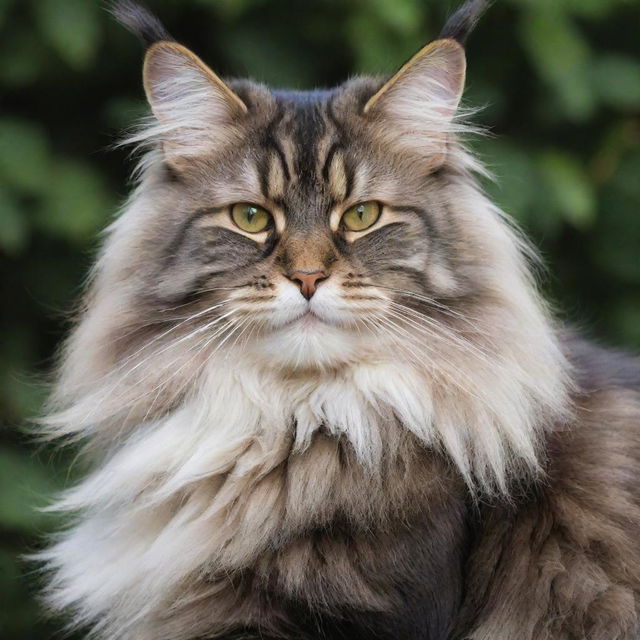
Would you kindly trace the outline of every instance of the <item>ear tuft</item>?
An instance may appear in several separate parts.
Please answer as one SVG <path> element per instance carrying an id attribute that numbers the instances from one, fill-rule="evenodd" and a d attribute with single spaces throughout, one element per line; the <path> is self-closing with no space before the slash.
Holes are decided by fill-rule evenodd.
<path id="1" fill-rule="evenodd" d="M 452 39 L 463 45 L 485 11 L 492 4 L 492 0 L 467 0 L 447 21 L 439 36 L 440 39 Z"/>
<path id="2" fill-rule="evenodd" d="M 140 39 L 147 47 L 157 42 L 174 40 L 160 21 L 154 14 L 141 4 L 132 0 L 118 0 L 109 3 L 108 7 L 110 11 L 118 21 L 121 24 Z"/>

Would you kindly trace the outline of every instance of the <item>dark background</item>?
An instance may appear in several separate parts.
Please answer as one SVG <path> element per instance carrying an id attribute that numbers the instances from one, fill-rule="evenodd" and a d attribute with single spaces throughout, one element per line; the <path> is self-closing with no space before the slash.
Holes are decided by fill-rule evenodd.
<path id="1" fill-rule="evenodd" d="M 70 455 L 34 447 L 20 429 L 28 418 L 37 414 L 45 393 L 44 376 L 51 368 L 53 351 L 67 327 L 66 313 L 79 293 L 101 230 L 125 197 L 132 163 L 125 150 L 110 150 L 120 132 L 145 111 L 140 75 L 142 49 L 134 39 L 114 22 L 97 0 L 0 0 L 0 261 L 2 272 L 0 423 L 0 637 L 9 639 L 52 638 L 51 628 L 40 619 L 33 595 L 36 578 L 18 556 L 36 547 L 43 533 L 56 526 L 55 520 L 34 510 L 69 481 Z M 489 128 L 493 136 L 472 142 L 500 182 L 486 185 L 500 204 L 522 225 L 541 250 L 550 271 L 543 284 L 562 317 L 583 327 L 593 337 L 612 345 L 640 348 L 640 3 L 636 0 L 498 0 L 469 42 L 468 104 L 485 106 L 475 119 Z M 439 0 L 158 0 L 150 3 L 177 39 L 189 45 L 222 75 L 250 76 L 273 85 L 306 88 L 335 84 L 357 72 L 389 72 L 436 34 L 456 2 Z"/>

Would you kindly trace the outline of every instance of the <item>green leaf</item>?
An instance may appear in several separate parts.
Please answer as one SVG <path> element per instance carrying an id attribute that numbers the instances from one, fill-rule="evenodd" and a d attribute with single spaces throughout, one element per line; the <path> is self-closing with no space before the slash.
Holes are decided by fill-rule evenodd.
<path id="1" fill-rule="evenodd" d="M 593 223 L 596 213 L 596 196 L 590 183 L 589 178 L 581 164 L 572 156 L 566 153 L 558 151 L 550 151 L 539 155 L 538 161 L 539 171 L 545 183 L 551 206 L 555 208 L 564 219 L 576 228 L 585 229 Z"/>
<path id="2" fill-rule="evenodd" d="M 46 134 L 41 126 L 29 121 L 16 118 L 7 117 L 0 119 L 0 178 L 16 189 L 31 194 L 38 194 L 47 183 L 50 161 L 49 143 Z"/>
<path id="3" fill-rule="evenodd" d="M 29 226 L 25 214 L 20 208 L 15 198 L 8 192 L 0 187 L 0 248 L 10 254 L 16 254 L 22 251 L 26 245 L 29 234 Z"/>
<path id="4" fill-rule="evenodd" d="M 594 86 L 603 101 L 615 108 L 633 110 L 640 108 L 640 63 L 628 57 L 612 54 L 599 57 L 595 62 L 593 69 Z"/>
<path id="5" fill-rule="evenodd" d="M 69 65 L 76 70 L 82 70 L 89 66 L 93 59 L 100 41 L 100 3 L 94 0 L 38 0 L 35 4 L 36 19 L 40 30 L 46 40 Z"/>
<path id="6" fill-rule="evenodd" d="M 595 108 L 595 97 L 591 88 L 589 75 L 590 53 L 588 44 L 566 15 L 556 8 L 540 7 L 523 13 L 521 24 L 521 32 L 524 45 L 539 76 L 553 89 L 566 116 L 571 119 L 579 121 L 588 118 Z"/>
<path id="7" fill-rule="evenodd" d="M 47 197 L 42 207 L 37 213 L 38 227 L 54 236 L 75 242 L 86 242 L 93 238 L 95 234 L 105 223 L 112 207 L 112 200 L 99 173 L 89 166 L 70 160 L 59 160 L 52 171 Z"/>

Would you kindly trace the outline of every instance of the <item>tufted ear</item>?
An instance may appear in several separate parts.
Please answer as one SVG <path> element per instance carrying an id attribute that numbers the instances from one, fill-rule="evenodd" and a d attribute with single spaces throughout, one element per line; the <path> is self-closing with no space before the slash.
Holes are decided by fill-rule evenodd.
<path id="1" fill-rule="evenodd" d="M 154 133 L 162 142 L 165 155 L 170 164 L 179 165 L 182 159 L 205 155 L 234 140 L 238 133 L 239 124 L 247 111 L 245 104 L 222 80 L 191 51 L 177 42 L 161 41 L 151 45 L 146 53 L 143 76 L 146 95 L 157 123 Z"/>
<path id="2" fill-rule="evenodd" d="M 455 128 L 455 116 L 464 88 L 466 65 L 464 50 L 460 44 L 451 39 L 440 39 L 426 46 L 414 56 L 371 97 L 364 107 L 363 112 L 366 117 L 381 124 L 380 131 L 391 143 L 423 155 L 435 169 L 444 161 L 448 136 Z"/>

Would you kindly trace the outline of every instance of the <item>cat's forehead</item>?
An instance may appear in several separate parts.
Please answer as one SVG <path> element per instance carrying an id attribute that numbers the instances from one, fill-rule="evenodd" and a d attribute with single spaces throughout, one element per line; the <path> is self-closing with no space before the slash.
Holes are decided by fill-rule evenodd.
<path id="1" fill-rule="evenodd" d="M 337 203 L 348 199 L 352 192 L 358 167 L 353 151 L 356 139 L 351 120 L 357 114 L 358 94 L 349 87 L 308 91 L 267 90 L 260 86 L 243 84 L 234 88 L 249 105 L 250 114 L 255 120 L 255 129 L 249 140 L 250 149 L 248 166 L 253 184 L 257 186 L 264 201 L 278 203 L 292 223 L 299 212 L 304 212 L 304 220 L 309 222 L 315 212 L 324 216 Z"/>

